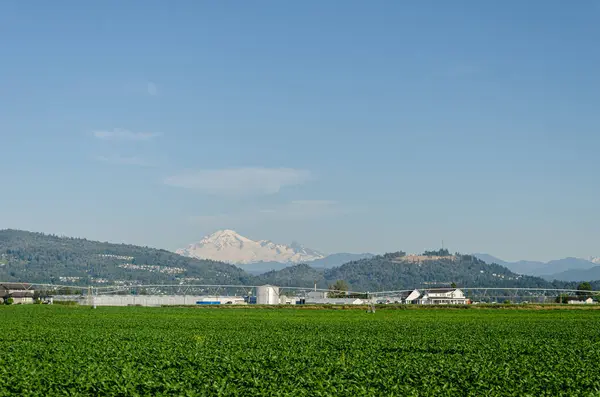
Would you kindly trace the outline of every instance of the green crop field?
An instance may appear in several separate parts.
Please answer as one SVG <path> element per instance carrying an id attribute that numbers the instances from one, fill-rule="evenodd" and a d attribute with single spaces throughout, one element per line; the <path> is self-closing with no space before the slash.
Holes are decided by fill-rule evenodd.
<path id="1" fill-rule="evenodd" d="M 223 309 L 211 308 L 90 308 L 31 305 L 0 307 L 0 396 L 75 396 L 80 395 L 105 396 L 208 396 L 212 395 L 265 396 L 368 396 L 475 396 L 508 395 L 519 396 L 600 395 L 600 310 L 380 310 L 372 315 L 360 310 Z"/>

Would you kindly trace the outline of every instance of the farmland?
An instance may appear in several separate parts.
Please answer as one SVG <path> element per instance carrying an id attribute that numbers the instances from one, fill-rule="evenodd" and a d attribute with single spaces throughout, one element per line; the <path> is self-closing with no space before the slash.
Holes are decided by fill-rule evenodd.
<path id="1" fill-rule="evenodd" d="M 463 396 L 510 395 L 519 396 L 600 395 L 600 310 L 381 310 L 372 315 L 358 310 L 233 309 L 147 308 L 91 308 L 31 305 L 27 306 L 0 307 L 0 396 L 29 395 L 170 396 L 237 395 L 241 396 L 278 395 L 302 396 L 459 395 Z"/>

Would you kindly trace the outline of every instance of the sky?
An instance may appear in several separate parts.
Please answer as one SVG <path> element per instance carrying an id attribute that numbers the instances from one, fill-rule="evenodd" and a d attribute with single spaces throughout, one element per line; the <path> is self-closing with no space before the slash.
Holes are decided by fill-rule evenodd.
<path id="1" fill-rule="evenodd" d="M 325 252 L 418 252 L 444 245 L 452 251 L 489 253 L 506 260 L 600 256 L 600 112 L 600 1 L 561 1 L 361 1 L 198 1 L 108 0 L 100 2 L 5 0 L 0 4 L 0 226 L 106 241 L 130 243 L 175 250 L 219 229 L 233 229 L 250 238 L 286 243 L 296 241 Z"/>

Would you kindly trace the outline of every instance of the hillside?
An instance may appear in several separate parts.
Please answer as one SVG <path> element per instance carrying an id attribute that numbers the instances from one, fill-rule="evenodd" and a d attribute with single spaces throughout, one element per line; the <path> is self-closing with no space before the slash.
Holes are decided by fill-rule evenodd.
<path id="1" fill-rule="evenodd" d="M 234 266 L 214 261 L 193 259 L 181 256 L 168 251 L 139 246 L 92 241 L 78 238 L 72 238 L 15 230 L 0 230 L 0 281 L 23 281 L 45 283 L 91 285 L 99 285 L 123 282 L 150 283 L 166 283 L 177 284 L 181 282 L 201 284 L 239 284 L 250 281 L 248 275 L 242 270 Z"/>
<path id="2" fill-rule="evenodd" d="M 312 267 L 307 264 L 301 264 L 299 265 L 291 266 L 281 270 L 268 272 L 256 277 L 257 283 L 260 284 L 270 284 L 285 287 L 289 286 L 306 287 L 313 287 L 316 280 L 318 288 L 327 288 L 327 283 L 324 277 L 324 271 Z"/>
<path id="3" fill-rule="evenodd" d="M 515 262 L 508 262 L 487 254 L 481 254 L 475 253 L 474 256 L 488 263 L 495 263 L 506 267 L 515 273 L 541 277 L 548 279 L 553 279 L 553 276 L 571 270 L 576 271 L 590 269 L 598 264 L 593 261 L 598 258 L 592 258 L 586 259 L 570 257 L 554 260 L 548 262 L 534 261 L 529 261 L 523 260 Z"/>
<path id="4" fill-rule="evenodd" d="M 600 280 L 600 266 L 596 266 L 589 269 L 571 269 L 561 272 L 545 276 L 542 277 L 547 280 L 557 280 L 570 282 L 573 281 L 579 281 Z"/>
<path id="5" fill-rule="evenodd" d="M 517 275 L 504 267 L 496 264 L 488 264 L 470 255 L 423 257 L 414 257 L 406 256 L 402 253 L 393 253 L 351 262 L 335 268 L 325 270 L 321 273 L 306 266 L 296 266 L 264 274 L 260 280 L 278 285 L 294 285 L 292 281 L 296 281 L 296 286 L 311 287 L 316 279 L 319 287 L 331 284 L 337 280 L 344 280 L 349 284 L 351 289 L 357 291 L 373 291 L 407 289 L 432 285 L 448 285 L 454 282 L 459 286 L 468 287 L 486 286 L 491 287 L 531 287 L 552 288 L 552 283 L 537 277 Z"/>

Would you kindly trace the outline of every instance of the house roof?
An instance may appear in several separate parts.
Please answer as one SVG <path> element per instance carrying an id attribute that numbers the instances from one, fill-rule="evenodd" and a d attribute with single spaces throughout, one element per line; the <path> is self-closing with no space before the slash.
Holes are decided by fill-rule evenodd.
<path id="1" fill-rule="evenodd" d="M 12 290 L 27 290 L 31 288 L 31 284 L 27 283 L 0 283 L 0 287 L 1 289 Z"/>
<path id="2" fill-rule="evenodd" d="M 10 294 L 11 297 L 16 298 L 33 297 L 34 295 L 33 291 L 18 291 Z"/>
<path id="3" fill-rule="evenodd" d="M 577 301 L 588 300 L 586 299 L 591 298 L 591 296 L 568 296 L 567 299 L 569 301 Z"/>
<path id="4" fill-rule="evenodd" d="M 445 293 L 455 291 L 458 289 L 456 288 L 434 288 L 430 289 L 426 289 L 425 292 L 430 293 Z"/>
<path id="5" fill-rule="evenodd" d="M 16 298 L 33 298 L 33 291 L 15 291 L 17 292 L 13 292 L 10 294 L 4 294 L 4 297 L 11 296 L 9 297 Z"/>

